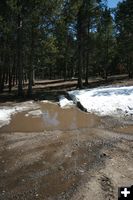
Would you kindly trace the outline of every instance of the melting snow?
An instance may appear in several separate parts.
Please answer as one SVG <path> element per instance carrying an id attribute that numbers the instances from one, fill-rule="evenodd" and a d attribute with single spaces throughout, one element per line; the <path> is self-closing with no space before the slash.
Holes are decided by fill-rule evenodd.
<path id="1" fill-rule="evenodd" d="M 101 87 L 93 89 L 79 90 L 77 90 L 69 92 L 69 94 L 73 101 L 72 101 L 70 101 L 63 96 L 62 95 L 59 99 L 59 103 L 62 108 L 64 108 L 69 107 L 73 105 L 73 102 L 75 103 L 80 102 L 81 105 L 89 112 L 95 113 L 104 116 L 108 115 L 115 116 L 113 115 L 118 116 L 133 115 L 133 86 L 129 86 L 127 87 Z M 27 102 L 21 103 L 12 107 L 0 107 L 0 128 L 4 125 L 9 123 L 12 115 L 18 112 L 33 110 L 35 110 L 27 114 L 37 115 L 41 115 L 42 113 L 39 109 L 40 107 L 32 101 L 29 102 Z"/>
<path id="2" fill-rule="evenodd" d="M 37 110 L 29 111 L 28 114 L 24 115 L 27 117 L 30 115 L 38 117 L 42 115 L 44 113 L 39 109 Z"/>
<path id="3" fill-rule="evenodd" d="M 39 107 L 34 103 L 33 105 L 33 101 L 31 101 L 27 102 L 21 103 L 16 106 L 10 107 L 5 107 L 7 106 L 0 107 L 0 127 L 1 127 L 10 123 L 11 117 L 13 115 L 18 112 L 26 111 L 32 109 L 36 109 Z"/>
<path id="4" fill-rule="evenodd" d="M 108 115 L 122 116 L 123 115 L 133 115 L 133 86 L 129 86 L 127 87 L 105 87 L 101 88 L 101 87 L 93 89 L 79 90 L 77 90 L 69 92 L 70 97 L 72 98 L 75 103 L 80 102 L 83 107 L 89 112 L 92 112 L 103 116 Z"/>
<path id="5" fill-rule="evenodd" d="M 69 107 L 73 105 L 73 101 L 69 101 L 68 99 L 63 96 L 60 96 L 59 101 L 59 103 L 60 107 L 65 108 L 65 107 Z"/>
<path id="6" fill-rule="evenodd" d="M 0 127 L 2 127 L 2 126 L 7 124 L 11 121 L 10 120 L 11 115 L 15 113 L 15 109 L 13 107 L 12 109 L 8 108 L 9 109 L 5 108 L 1 108 L 3 109 L 0 109 Z"/>

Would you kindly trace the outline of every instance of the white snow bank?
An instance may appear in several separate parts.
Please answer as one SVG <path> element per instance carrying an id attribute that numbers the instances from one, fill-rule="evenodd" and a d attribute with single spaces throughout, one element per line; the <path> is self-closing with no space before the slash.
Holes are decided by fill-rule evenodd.
<path id="1" fill-rule="evenodd" d="M 126 114 L 127 115 L 133 115 L 133 86 L 129 86 L 127 87 L 105 87 L 101 88 L 101 87 L 93 89 L 79 90 L 77 90 L 69 92 L 69 94 L 75 103 L 76 103 L 79 101 L 84 108 L 89 112 L 92 112 L 103 116 L 108 115 L 112 115 L 121 116 Z"/>
<path id="2" fill-rule="evenodd" d="M 51 104 L 56 105 L 56 102 L 54 102 L 47 100 L 41 100 L 40 102 L 44 104 Z"/>
<path id="3" fill-rule="evenodd" d="M 13 115 L 17 113 L 18 112 L 27 111 L 31 109 L 37 109 L 38 107 L 38 105 L 34 103 L 32 102 L 34 101 L 27 101 L 29 102 L 19 103 L 18 104 L 11 107 L 7 107 L 7 106 L 0 107 L 0 127 L 1 127 L 10 123 L 11 117 Z"/>
<path id="4" fill-rule="evenodd" d="M 0 127 L 2 127 L 4 125 L 8 124 L 10 122 L 10 118 L 13 113 L 15 113 L 15 109 L 13 109 L 15 108 L 11 109 L 7 108 L 9 109 L 4 108 L 2 109 L 0 109 Z"/>
<path id="5" fill-rule="evenodd" d="M 59 97 L 59 104 L 61 108 L 64 108 L 69 107 L 73 105 L 74 105 L 73 102 L 74 101 L 70 101 L 62 95 L 62 96 Z"/>

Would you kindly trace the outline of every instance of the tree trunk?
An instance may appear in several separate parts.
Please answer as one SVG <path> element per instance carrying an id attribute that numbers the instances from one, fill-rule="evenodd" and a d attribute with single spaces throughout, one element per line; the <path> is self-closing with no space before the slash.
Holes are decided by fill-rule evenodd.
<path id="1" fill-rule="evenodd" d="M 78 87 L 81 88 L 83 87 L 82 77 L 83 75 L 83 68 L 85 72 L 86 83 L 88 83 L 88 65 L 87 59 L 88 41 L 89 22 L 88 17 L 89 19 L 89 12 L 88 14 L 89 9 L 90 1 L 86 0 L 83 0 L 83 2 L 79 10 L 77 20 L 77 30 L 78 48 Z"/>
<path id="2" fill-rule="evenodd" d="M 90 46 L 89 48 L 90 42 L 90 16 L 88 16 L 88 18 L 86 20 L 86 44 L 87 42 L 86 47 L 86 64 L 85 69 L 86 67 L 85 72 L 85 85 L 88 85 L 88 81 L 89 69 L 89 64 L 90 50 Z"/>
<path id="3" fill-rule="evenodd" d="M 1 80 L 0 89 L 1 94 L 2 93 L 4 89 L 5 80 L 5 76 L 6 74 L 4 69 L 3 71 Z"/>
<path id="4" fill-rule="evenodd" d="M 0 94 L 2 91 L 2 66 L 0 66 Z"/>
<path id="5" fill-rule="evenodd" d="M 17 62 L 18 78 L 18 96 L 22 97 L 23 95 L 23 74 L 22 59 L 22 21 L 20 13 L 18 16 L 18 20 L 17 35 Z"/>
<path id="6" fill-rule="evenodd" d="M 127 61 L 128 67 L 128 73 L 129 79 L 132 79 L 133 77 L 133 70 L 132 61 L 132 57 L 128 57 L 128 63 Z"/>
<path id="7" fill-rule="evenodd" d="M 15 84 L 16 72 L 16 54 L 14 52 L 14 56 L 12 70 L 12 85 L 14 88 Z"/>
<path id="8" fill-rule="evenodd" d="M 33 78 L 33 64 L 34 50 L 34 28 L 32 24 L 31 35 L 31 49 L 30 54 L 30 58 L 29 62 L 30 60 L 29 67 L 29 72 L 28 79 L 29 77 L 28 90 L 28 96 L 31 97 L 32 95 L 33 90 L 32 92 Z"/>
<path id="9" fill-rule="evenodd" d="M 85 53 L 87 54 L 86 57 L 86 69 L 85 74 L 86 72 L 85 77 L 85 85 L 88 85 L 88 81 L 89 67 L 89 53 Z"/>
<path id="10" fill-rule="evenodd" d="M 33 74 L 32 69 L 30 72 L 29 70 L 28 80 L 29 78 L 28 89 L 28 96 L 31 97 L 32 95 L 32 86 Z"/>
<path id="11" fill-rule="evenodd" d="M 12 86 L 12 71 L 10 65 L 9 67 L 9 78 L 8 76 L 9 83 L 8 84 L 9 92 L 11 92 Z"/>
<path id="12" fill-rule="evenodd" d="M 82 15 L 81 11 L 82 13 L 82 9 L 81 7 L 78 13 L 77 20 L 77 32 L 78 48 L 78 87 L 81 88 L 83 87 L 82 76 L 82 72 L 83 68 L 82 63 L 82 53 L 83 55 L 82 48 Z"/>

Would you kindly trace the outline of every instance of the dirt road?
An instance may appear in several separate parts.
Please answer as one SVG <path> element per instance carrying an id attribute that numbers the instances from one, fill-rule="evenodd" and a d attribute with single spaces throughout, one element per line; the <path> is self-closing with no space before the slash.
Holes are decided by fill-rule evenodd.
<path id="1" fill-rule="evenodd" d="M 82 112 L 76 108 L 72 108 L 64 110 L 53 104 L 51 105 L 47 104 L 43 105 L 41 103 L 41 109 L 44 115 L 38 116 L 30 115 L 29 117 L 25 112 L 14 115 L 9 125 L 5 126 L 0 129 L 0 200 L 32 200 L 36 199 L 41 200 L 116 200 L 118 195 L 118 186 L 129 186 L 133 184 L 133 129 L 131 125 L 121 128 L 121 124 L 117 125 L 110 119 L 106 118 L 102 118 Z"/>

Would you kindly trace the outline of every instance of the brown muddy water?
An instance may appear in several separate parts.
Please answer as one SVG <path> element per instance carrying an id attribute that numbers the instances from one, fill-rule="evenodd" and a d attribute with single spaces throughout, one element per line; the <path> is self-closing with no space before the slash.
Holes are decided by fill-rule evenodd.
<path id="1" fill-rule="evenodd" d="M 18 114 L 13 115 L 11 119 L 10 124 L 3 126 L 0 130 L 0 132 L 39 132 L 53 130 L 73 130 L 83 128 L 89 128 L 94 126 L 96 127 L 100 122 L 100 118 L 97 116 L 80 111 L 78 108 L 74 107 L 69 108 L 65 109 L 60 108 L 57 104 L 51 103 L 39 103 L 40 110 L 32 110 L 30 115 L 30 111 L 17 113 Z M 39 112 L 39 116 L 35 114 Z"/>
<path id="2" fill-rule="evenodd" d="M 133 134 L 133 125 L 127 125 L 123 127 L 122 125 L 122 127 L 114 128 L 114 132 L 115 131 L 119 133 L 129 134 Z"/>
<path id="3" fill-rule="evenodd" d="M 60 108 L 57 104 L 49 103 L 38 103 L 31 104 L 31 106 L 28 111 L 22 112 L 12 115 L 10 123 L 0 129 L 0 200 L 32 200 L 36 199 L 41 200 L 109 200 L 116 200 L 118 196 L 118 187 L 124 185 L 130 186 L 132 184 L 133 176 L 133 162 L 132 158 L 133 140 L 133 136 L 128 137 L 128 134 L 120 134 L 112 131 L 114 126 L 117 127 L 117 131 L 120 132 L 119 127 L 122 132 L 131 130 L 131 126 L 129 129 L 122 129 L 120 124 L 107 117 L 103 118 L 82 111 L 75 107 L 64 109 Z M 107 128 L 112 129 L 107 132 Z"/>

